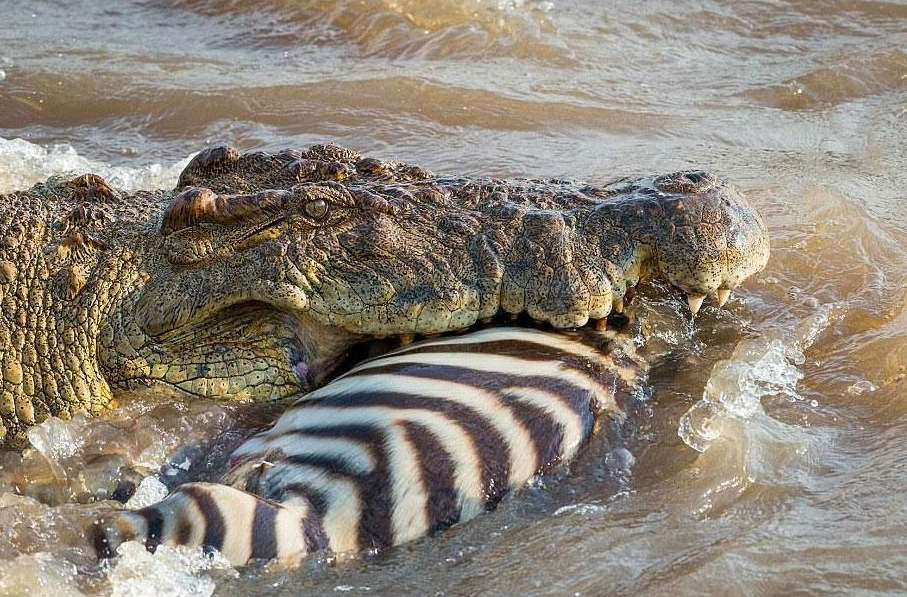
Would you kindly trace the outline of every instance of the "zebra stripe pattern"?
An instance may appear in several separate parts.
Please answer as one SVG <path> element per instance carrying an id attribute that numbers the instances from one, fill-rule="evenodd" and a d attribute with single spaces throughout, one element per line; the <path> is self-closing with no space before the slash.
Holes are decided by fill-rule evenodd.
<path id="1" fill-rule="evenodd" d="M 109 557 L 121 542 L 138 538 L 151 548 L 161 543 L 201 546 L 217 549 L 238 566 L 253 560 L 293 559 L 320 549 L 344 552 L 395 545 L 438 531 L 494 508 L 503 496 L 526 485 L 535 476 L 573 458 L 593 432 L 598 414 L 620 413 L 619 398 L 639 383 L 646 366 L 628 341 L 612 332 L 547 332 L 518 328 L 494 328 L 465 335 L 420 342 L 366 361 L 320 389 L 302 397 L 267 430 L 247 440 L 233 453 L 224 484 L 193 483 L 182 486 L 160 503 L 134 512 L 119 513 L 96 524 L 95 541 L 100 554 Z"/>

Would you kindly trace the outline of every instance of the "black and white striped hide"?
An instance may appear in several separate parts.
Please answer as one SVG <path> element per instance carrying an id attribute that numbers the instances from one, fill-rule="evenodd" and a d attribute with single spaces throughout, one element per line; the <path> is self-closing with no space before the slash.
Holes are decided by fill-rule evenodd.
<path id="1" fill-rule="evenodd" d="M 151 548 L 161 543 L 217 548 L 236 566 L 258 559 L 294 559 L 317 550 L 345 552 L 399 544 L 467 520 L 494 507 L 506 493 L 520 489 L 535 476 L 572 459 L 593 432 L 598 415 L 621 412 L 619 398 L 639 384 L 646 367 L 629 340 L 612 332 L 547 332 L 518 328 L 494 328 L 474 333 L 417 343 L 362 363 L 324 387 L 300 398 L 271 428 L 247 440 L 231 456 L 231 468 L 222 484 L 194 483 L 181 486 L 160 503 L 137 511 L 118 513 L 97 523 L 94 538 L 100 555 L 109 557 L 124 540 L 139 539 Z"/>

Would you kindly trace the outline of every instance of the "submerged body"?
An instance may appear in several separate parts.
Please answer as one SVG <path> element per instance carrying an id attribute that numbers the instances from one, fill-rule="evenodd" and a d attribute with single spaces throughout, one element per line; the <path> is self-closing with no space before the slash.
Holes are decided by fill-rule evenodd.
<path id="1" fill-rule="evenodd" d="M 240 154 L 229 147 L 204 150 L 185 169 L 174 192 L 119 193 L 95 174 L 38 185 L 28 191 L 0 196 L 0 442 L 20 444 L 28 427 L 49 417 L 108 409 L 120 392 L 152 388 L 180 395 L 265 400 L 290 396 L 323 384 L 352 344 L 369 337 L 439 333 L 464 329 L 499 312 L 523 313 L 557 327 L 576 327 L 622 309 L 624 293 L 644 275 L 658 277 L 686 292 L 694 313 L 707 294 L 722 303 L 732 288 L 766 265 L 769 245 L 763 221 L 732 186 L 704 172 L 686 172 L 595 186 L 556 181 L 514 181 L 438 177 L 418 167 L 366 158 L 336 145 L 319 145 L 304 151 Z"/>
<path id="2" fill-rule="evenodd" d="M 183 486 L 157 505 L 105 518 L 95 528 L 96 547 L 101 555 L 110 556 L 124 540 L 138 539 L 151 548 L 161 543 L 219 549 L 235 565 L 276 558 L 289 561 L 314 551 L 349 552 L 397 545 L 465 521 L 495 507 L 502 497 L 525 486 L 534 477 L 572 460 L 606 416 L 621 417 L 626 396 L 639 387 L 647 367 L 632 341 L 612 331 L 557 333 L 518 328 L 493 328 L 479 332 L 418 343 L 363 363 L 322 388 L 300 398 L 271 428 L 251 438 L 234 451 L 224 484 L 194 483 Z"/>

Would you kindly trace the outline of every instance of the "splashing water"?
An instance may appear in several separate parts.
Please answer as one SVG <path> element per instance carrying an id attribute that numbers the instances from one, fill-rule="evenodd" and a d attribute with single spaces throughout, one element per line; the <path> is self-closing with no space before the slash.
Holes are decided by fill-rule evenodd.
<path id="1" fill-rule="evenodd" d="M 217 552 L 205 554 L 201 548 L 190 549 L 181 547 L 176 548 L 165 545 L 160 546 L 154 554 L 149 553 L 142 544 L 133 541 L 122 544 L 118 550 L 119 559 L 109 575 L 113 597 L 150 597 L 179 595 L 183 597 L 210 597 L 214 592 L 216 586 L 213 578 L 203 572 L 218 571 L 222 575 L 235 577 L 238 573 L 232 568 L 227 560 Z"/>
<path id="2" fill-rule="evenodd" d="M 810 427 L 787 423 L 765 411 L 763 398 L 778 397 L 791 403 L 803 401 L 797 387 L 804 374 L 799 368 L 806 360 L 804 353 L 830 324 L 844 315 L 842 305 L 833 303 L 820 306 L 816 312 L 802 320 L 794 330 L 770 330 L 759 337 L 740 341 L 731 356 L 714 366 L 701 399 L 681 416 L 678 426 L 678 435 L 687 445 L 701 453 L 690 474 L 691 501 L 695 515 L 708 517 L 732 505 L 749 487 L 808 488 L 815 480 L 815 468 L 821 464 L 837 440 L 838 430 L 821 426 Z"/>
<path id="3" fill-rule="evenodd" d="M 805 362 L 804 351 L 812 345 L 821 332 L 827 328 L 832 318 L 839 317 L 837 306 L 833 304 L 821 305 L 815 313 L 803 320 L 794 332 L 772 330 L 758 338 L 741 340 L 729 359 L 720 361 L 714 366 L 700 401 L 695 404 L 681 417 L 677 433 L 687 445 L 700 452 L 705 452 L 713 442 L 721 436 L 728 423 L 734 421 L 745 422 L 757 418 L 768 417 L 762 406 L 762 397 L 781 396 L 793 401 L 802 399 L 797 390 L 797 384 L 803 376 L 798 367 Z"/>
<path id="4" fill-rule="evenodd" d="M 224 559 L 196 550 L 163 548 L 151 555 L 138 543 L 125 543 L 115 564 L 98 567 L 85 529 L 100 515 L 122 505 L 109 499 L 122 499 L 133 493 L 124 507 L 135 509 L 159 501 L 168 493 L 169 472 L 180 473 L 191 464 L 203 467 L 220 452 L 205 446 L 214 437 L 229 437 L 237 423 L 228 405 L 202 401 L 188 405 L 165 401 L 149 404 L 133 401 L 98 418 L 79 415 L 67 421 L 52 417 L 27 431 L 31 447 L 21 452 L 0 452 L 0 597 L 27 595 L 83 596 L 101 589 L 113 596 L 141 595 L 210 596 L 217 581 L 237 574 Z"/>
<path id="5" fill-rule="evenodd" d="M 11 451 L 0 453 L 0 496 L 9 491 L 33 497 L 48 505 L 57 505 L 72 502 L 87 503 L 111 498 L 131 487 L 139 485 L 142 479 L 160 471 L 165 475 L 174 476 L 194 446 L 201 446 L 219 433 L 224 434 L 235 422 L 228 406 L 202 402 L 186 405 L 176 402 L 151 405 L 134 402 L 109 413 L 101 420 L 79 415 L 68 421 L 53 417 L 31 428 L 27 434 L 32 447 L 20 453 Z"/>
<path id="6" fill-rule="evenodd" d="M 157 163 L 142 166 L 137 168 L 112 165 L 82 157 L 70 144 L 56 144 L 48 149 L 21 139 L 5 139 L 0 136 L 0 164 L 5 165 L 0 170 L 0 193 L 27 188 L 54 175 L 94 173 L 100 174 L 117 187 L 129 191 L 141 189 L 172 188 L 175 184 L 180 172 L 189 162 L 194 154 L 177 163 L 165 166 Z"/>

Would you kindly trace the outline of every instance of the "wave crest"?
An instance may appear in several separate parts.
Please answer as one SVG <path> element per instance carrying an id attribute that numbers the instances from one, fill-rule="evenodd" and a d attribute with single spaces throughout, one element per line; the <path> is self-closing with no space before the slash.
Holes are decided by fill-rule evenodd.
<path id="1" fill-rule="evenodd" d="M 115 166 L 83 157 L 70 144 L 55 144 L 48 149 L 21 139 L 8 139 L 0 138 L 0 193 L 27 188 L 45 180 L 51 176 L 90 173 L 100 174 L 117 187 L 127 190 L 162 188 L 173 188 L 182 169 L 186 166 L 193 156 L 188 157 L 178 163 L 167 165 L 155 163 L 139 167 Z"/>

